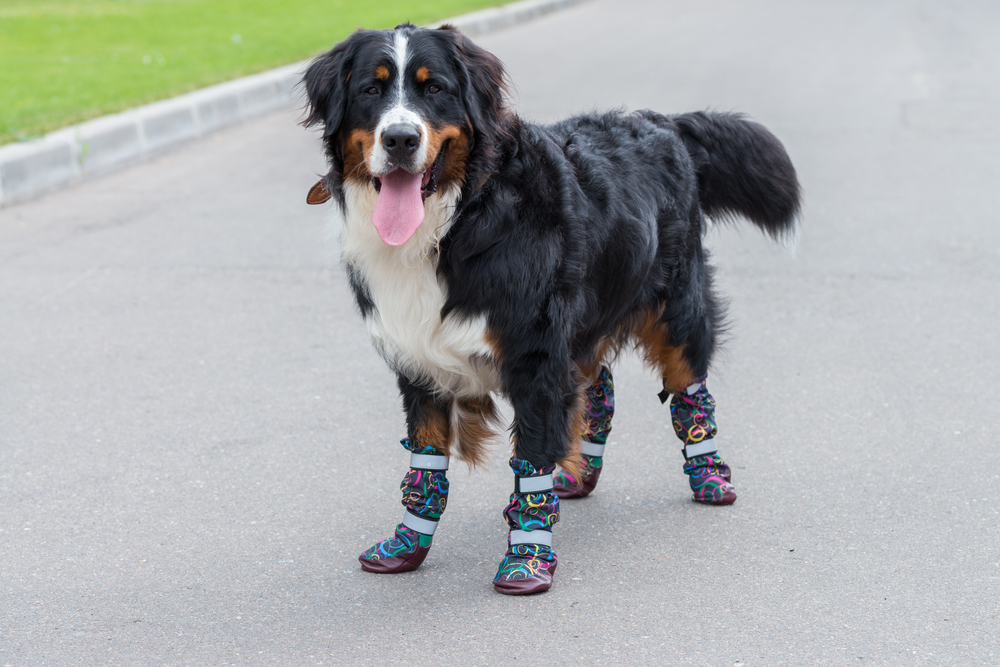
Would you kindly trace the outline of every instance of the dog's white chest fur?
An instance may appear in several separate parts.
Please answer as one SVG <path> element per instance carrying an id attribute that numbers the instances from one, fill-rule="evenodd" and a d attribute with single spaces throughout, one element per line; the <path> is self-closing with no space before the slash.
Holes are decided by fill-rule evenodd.
<path id="1" fill-rule="evenodd" d="M 436 391 L 459 398 L 481 396 L 498 389 L 499 380 L 491 350 L 486 342 L 486 322 L 482 316 L 468 318 L 451 314 L 442 321 L 440 314 L 445 298 L 445 285 L 439 280 L 431 257 L 436 242 L 447 230 L 458 194 L 455 190 L 440 192 L 426 199 L 426 219 L 411 239 L 401 247 L 389 247 L 379 237 L 371 220 L 377 194 L 371 186 L 347 183 L 344 187 L 348 209 L 343 221 L 342 244 L 344 262 L 363 279 L 375 308 L 365 319 L 368 331 L 377 349 L 390 365 L 411 379 L 429 382 Z"/>

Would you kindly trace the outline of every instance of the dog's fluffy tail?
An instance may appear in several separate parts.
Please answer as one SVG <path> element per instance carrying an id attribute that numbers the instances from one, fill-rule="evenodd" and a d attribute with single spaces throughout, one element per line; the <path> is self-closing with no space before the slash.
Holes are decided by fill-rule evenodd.
<path id="1" fill-rule="evenodd" d="M 800 188 L 792 162 L 780 141 L 761 125 L 747 120 L 738 114 L 696 112 L 669 117 L 678 130 L 696 166 L 700 199 L 704 212 L 716 219 L 730 218 L 738 214 L 744 216 L 772 237 L 778 239 L 794 234 L 800 207 Z"/>

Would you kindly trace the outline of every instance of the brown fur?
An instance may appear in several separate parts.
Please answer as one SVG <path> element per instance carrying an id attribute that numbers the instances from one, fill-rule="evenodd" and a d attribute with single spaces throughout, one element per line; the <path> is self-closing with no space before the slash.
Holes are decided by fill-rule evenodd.
<path id="1" fill-rule="evenodd" d="M 455 400 L 452 407 L 451 425 L 452 429 L 452 442 L 458 455 L 472 468 L 482 466 L 487 460 L 487 445 L 496 435 L 496 431 L 500 425 L 500 416 L 495 403 L 489 395 L 479 398 Z"/>
<path id="2" fill-rule="evenodd" d="M 423 446 L 432 446 L 448 455 L 450 448 L 450 428 L 448 415 L 432 402 L 428 401 L 421 409 L 420 413 L 421 421 L 414 426 L 414 436 L 418 445 Z"/>
<path id="3" fill-rule="evenodd" d="M 387 81 L 390 75 L 389 69 L 384 65 L 379 65 L 375 71 L 375 78 L 383 82 Z"/>
<path id="4" fill-rule="evenodd" d="M 641 353 L 647 365 L 660 373 L 664 383 L 664 388 L 672 392 L 679 391 L 695 382 L 696 378 L 684 357 L 684 348 L 671 346 L 669 342 L 669 332 L 666 324 L 659 320 L 663 307 L 657 310 L 647 309 L 634 323 L 631 334 L 637 350 Z"/>
<path id="5" fill-rule="evenodd" d="M 618 355 L 619 349 L 621 347 L 620 336 L 610 336 L 601 339 L 595 347 L 592 357 L 582 360 L 576 362 L 584 378 L 591 384 L 597 380 L 601 366 L 608 363 Z"/>
<path id="6" fill-rule="evenodd" d="M 443 185 L 455 182 L 461 183 L 465 180 L 469 156 L 469 149 L 470 139 L 467 133 L 463 132 L 448 143 L 438 180 Z"/>
<path id="7" fill-rule="evenodd" d="M 427 81 L 430 77 L 430 73 L 427 67 L 423 66 L 417 69 L 415 77 L 419 83 L 423 83 Z"/>
<path id="8" fill-rule="evenodd" d="M 445 154 L 437 180 L 440 185 L 444 186 L 452 182 L 461 182 L 465 177 L 469 154 L 469 137 L 467 129 L 459 126 L 452 125 L 430 130 L 428 138 L 428 156 L 429 164 L 433 163 L 444 146 L 447 145 L 447 150 Z"/>
<path id="9" fill-rule="evenodd" d="M 557 462 L 558 466 L 576 479 L 580 479 L 585 462 L 580 452 L 581 440 L 587 428 L 586 410 L 587 406 L 585 391 L 587 386 L 587 381 L 582 378 L 578 385 L 576 401 L 574 408 L 567 435 L 566 455 Z"/>
<path id="10" fill-rule="evenodd" d="M 366 158 L 371 155 L 374 148 L 374 132 L 361 129 L 357 129 L 351 132 L 344 144 L 344 180 L 352 180 L 367 181 L 371 179 L 371 175 L 367 167 Z"/>
<path id="11" fill-rule="evenodd" d="M 495 332 L 489 329 L 487 329 L 484 334 L 484 340 L 486 344 L 492 352 L 493 358 L 496 362 L 502 358 L 502 350 L 499 338 Z"/>

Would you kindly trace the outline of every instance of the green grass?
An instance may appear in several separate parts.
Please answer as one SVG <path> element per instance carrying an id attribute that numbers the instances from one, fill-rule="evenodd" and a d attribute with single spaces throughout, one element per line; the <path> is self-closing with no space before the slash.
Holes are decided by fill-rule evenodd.
<path id="1" fill-rule="evenodd" d="M 54 129 L 313 56 L 338 42 L 358 27 L 385 28 L 407 20 L 420 25 L 507 1 L 503 0 L 0 0 L 0 144 L 36 137 Z"/>

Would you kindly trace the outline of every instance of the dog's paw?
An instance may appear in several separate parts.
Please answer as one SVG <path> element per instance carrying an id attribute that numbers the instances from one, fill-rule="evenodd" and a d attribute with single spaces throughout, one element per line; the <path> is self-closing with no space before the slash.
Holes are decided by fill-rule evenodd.
<path id="1" fill-rule="evenodd" d="M 695 457 L 686 462 L 684 466 L 684 471 L 689 477 L 689 481 L 693 492 L 692 499 L 696 502 L 712 505 L 731 505 L 737 500 L 737 494 L 731 481 L 731 469 L 717 453 L 712 455 Z"/>
<path id="2" fill-rule="evenodd" d="M 523 595 L 543 592 L 552 587 L 554 573 L 558 562 L 554 553 L 547 547 L 535 545 L 518 545 L 510 548 L 500 565 L 498 572 L 493 582 L 495 590 L 505 595 Z"/>
<path id="3" fill-rule="evenodd" d="M 358 559 L 362 567 L 365 571 L 377 573 L 400 573 L 414 570 L 423 562 L 430 548 L 430 544 L 421 547 L 420 534 L 402 524 L 398 524 L 393 537 L 379 542 L 361 554 Z"/>

